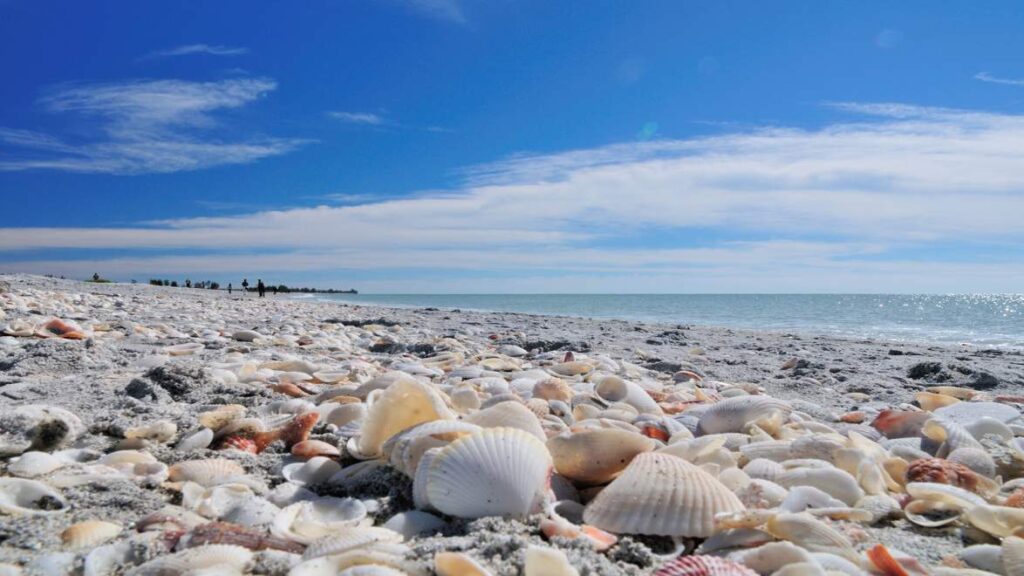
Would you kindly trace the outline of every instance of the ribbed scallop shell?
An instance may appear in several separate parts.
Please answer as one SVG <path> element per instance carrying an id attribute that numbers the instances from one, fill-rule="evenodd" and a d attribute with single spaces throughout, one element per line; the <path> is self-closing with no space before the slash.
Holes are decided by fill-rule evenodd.
<path id="1" fill-rule="evenodd" d="M 960 448 L 983 448 L 969 431 L 962 426 L 954 422 L 934 418 L 925 422 L 922 431 L 923 436 L 941 444 L 936 456 L 943 457 Z"/>
<path id="2" fill-rule="evenodd" d="M 854 477 L 845 471 L 835 468 L 796 468 L 785 472 L 777 477 L 775 482 L 783 487 L 790 488 L 797 486 L 812 486 L 851 506 L 864 496 L 864 492 Z"/>
<path id="3" fill-rule="evenodd" d="M 737 497 L 715 478 L 692 464 L 674 456 L 655 453 L 644 453 L 637 456 L 619 477 L 599 493 L 584 511 L 584 519 L 587 523 L 616 534 L 641 534 L 696 537 L 707 537 L 713 533 L 715 514 L 742 511 L 744 507 Z"/>
<path id="4" fill-rule="evenodd" d="M 464 518 L 476 518 L 484 516 L 524 516 L 537 511 L 545 495 L 552 470 L 552 461 L 545 445 L 530 434 L 521 430 L 509 428 L 495 428 L 458 439 L 441 450 L 430 464 L 426 479 L 426 492 L 430 505 L 443 513 Z"/>
<path id="5" fill-rule="evenodd" d="M 122 528 L 119 524 L 96 520 L 89 520 L 74 524 L 63 531 L 61 537 L 63 544 L 68 548 L 74 549 L 81 548 L 92 548 L 117 536 L 122 532 Z"/>
<path id="6" fill-rule="evenodd" d="M 480 432 L 483 428 L 465 421 L 453 420 L 437 420 L 417 425 L 391 437 L 382 447 L 382 455 L 389 460 L 392 466 L 410 476 L 414 475 L 420 459 L 427 450 L 444 446 L 458 438 L 470 434 Z"/>
<path id="7" fill-rule="evenodd" d="M 1024 574 L 1024 539 L 1016 536 L 1010 536 L 1003 539 L 1001 546 L 1002 550 L 1002 566 L 1006 574 L 1013 576 Z"/>
<path id="8" fill-rule="evenodd" d="M 14 476 L 29 478 L 41 476 L 57 470 L 67 464 L 65 460 L 46 452 L 29 451 L 24 453 L 20 456 L 11 460 L 7 470 L 8 473 Z"/>
<path id="9" fill-rule="evenodd" d="M 253 558 L 253 552 L 241 546 L 227 545 L 211 545 L 188 549 L 169 555 L 159 557 L 126 572 L 127 576 L 164 576 L 170 574 L 178 575 L 203 570 L 205 574 L 232 574 L 241 573 Z"/>
<path id="10" fill-rule="evenodd" d="M 358 454 L 365 457 L 378 455 L 384 442 L 394 435 L 414 425 L 434 420 L 451 418 L 451 414 L 440 395 L 431 387 L 408 376 L 398 378 L 374 400 L 360 430 L 360 434 L 355 444 Z"/>
<path id="11" fill-rule="evenodd" d="M 788 413 L 792 410 L 789 404 L 780 400 L 767 396 L 741 396 L 725 399 L 713 405 L 702 414 L 698 426 L 698 434 L 709 434 L 727 432 L 741 432 L 747 425 L 772 416 L 779 413 Z"/>
<path id="12" fill-rule="evenodd" d="M 651 439 L 636 433 L 612 428 L 601 428 L 559 435 L 548 440 L 547 445 L 558 473 L 575 481 L 593 484 L 601 484 L 610 481 L 624 469 L 637 454 L 653 450 L 656 444 Z"/>
<path id="13" fill-rule="evenodd" d="M 245 470 L 240 464 L 226 459 L 214 458 L 212 459 L 190 460 L 172 465 L 169 470 L 169 480 L 173 482 L 191 481 L 207 487 L 229 482 L 245 475 Z"/>
<path id="14" fill-rule="evenodd" d="M 849 539 L 823 522 L 805 513 L 789 514 L 783 513 L 773 517 L 765 524 L 765 531 L 780 539 L 789 541 L 811 552 L 825 552 L 838 554 L 850 560 L 859 561 L 857 556 Z"/>
<path id="15" fill-rule="evenodd" d="M 766 441 L 754 442 L 740 447 L 739 451 L 744 458 L 749 461 L 761 458 L 777 462 L 781 462 L 789 459 L 791 452 L 791 442 L 787 440 L 768 440 Z"/>
<path id="16" fill-rule="evenodd" d="M 546 440 L 546 436 L 536 415 L 520 402 L 514 401 L 505 401 L 466 416 L 463 421 L 487 428 L 514 428 L 525 431 L 542 441 Z"/>
<path id="17" fill-rule="evenodd" d="M 0 478 L 0 512 L 15 515 L 51 514 L 66 511 L 68 504 L 61 494 L 46 484 L 39 481 L 15 478 Z"/>
<path id="18" fill-rule="evenodd" d="M 733 561 L 713 556 L 695 555 L 680 556 L 663 565 L 655 572 L 653 576 L 757 576 L 757 573 L 741 564 Z"/>
<path id="19" fill-rule="evenodd" d="M 311 542 L 303 554 L 303 561 L 323 556 L 338 554 L 380 542 L 390 542 L 395 543 L 403 541 L 402 535 L 387 528 L 375 527 L 353 527 L 349 528 L 338 528 L 328 535 Z"/>
<path id="20" fill-rule="evenodd" d="M 742 469 L 752 478 L 773 481 L 780 475 L 785 472 L 785 468 L 777 462 L 763 458 L 757 458 L 748 462 Z"/>

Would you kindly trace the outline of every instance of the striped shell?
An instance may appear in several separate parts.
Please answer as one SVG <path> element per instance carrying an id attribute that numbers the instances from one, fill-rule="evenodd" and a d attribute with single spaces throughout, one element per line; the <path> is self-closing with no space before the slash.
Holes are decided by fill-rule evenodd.
<path id="1" fill-rule="evenodd" d="M 780 400 L 766 396 L 740 396 L 726 399 L 714 404 L 701 415 L 698 427 L 698 434 L 707 434 L 727 432 L 741 432 L 748 425 L 780 413 L 788 414 L 791 409 L 790 405 Z"/>
<path id="2" fill-rule="evenodd" d="M 546 440 L 546 436 L 536 415 L 522 403 L 514 401 L 505 401 L 466 416 L 463 421 L 485 428 L 496 428 L 500 427 L 520 429 L 529 433 L 540 440 Z"/>
<path id="3" fill-rule="evenodd" d="M 127 572 L 127 576 L 162 576 L 166 574 L 182 574 L 201 571 L 206 574 L 240 574 L 253 558 L 253 552 L 243 547 L 231 545 L 210 545 L 185 550 L 149 561 Z"/>
<path id="4" fill-rule="evenodd" d="M 619 477 L 604 489 L 584 510 L 584 519 L 586 523 L 616 534 L 640 534 L 697 537 L 707 537 L 713 533 L 715 514 L 742 511 L 744 507 L 737 497 L 715 478 L 692 464 L 674 456 L 655 453 L 644 453 L 637 456 Z"/>
<path id="5" fill-rule="evenodd" d="M 303 554 L 303 561 L 323 556 L 338 554 L 380 542 L 390 542 L 394 543 L 403 541 L 402 535 L 387 528 L 375 527 L 349 527 L 345 528 L 337 528 L 330 534 L 311 542 Z"/>
<path id="6" fill-rule="evenodd" d="M 484 516 L 524 516 L 538 511 L 547 490 L 553 464 L 545 445 L 530 434 L 521 430 L 509 428 L 495 428 L 458 439 L 439 451 L 430 463 L 425 480 L 426 496 L 432 506 L 445 514 L 465 518 L 476 518 Z"/>
<path id="7" fill-rule="evenodd" d="M 680 556 L 663 565 L 655 572 L 653 576 L 757 576 L 756 572 L 736 562 L 712 556 L 696 555 Z"/>
<path id="8" fill-rule="evenodd" d="M 176 463 L 169 468 L 169 480 L 173 482 L 190 481 L 208 487 L 226 483 L 245 475 L 245 470 L 240 464 L 226 459 L 215 458 L 211 459 L 193 460 Z"/>

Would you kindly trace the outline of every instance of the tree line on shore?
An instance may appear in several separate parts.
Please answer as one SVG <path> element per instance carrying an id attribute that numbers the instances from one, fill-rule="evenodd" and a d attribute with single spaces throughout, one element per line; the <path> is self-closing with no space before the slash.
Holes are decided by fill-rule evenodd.
<path id="1" fill-rule="evenodd" d="M 180 287 L 202 289 L 210 289 L 214 290 L 223 289 L 220 283 L 213 281 L 203 281 L 193 282 L 187 278 L 181 285 L 176 280 L 160 279 L 153 278 L 149 280 L 149 284 L 156 286 Z M 276 286 L 276 292 L 293 293 L 356 293 L 356 290 L 321 289 L 306 287 L 290 287 L 284 284 L 280 284 Z M 267 285 L 267 290 L 273 291 L 275 286 L 271 285 Z"/>

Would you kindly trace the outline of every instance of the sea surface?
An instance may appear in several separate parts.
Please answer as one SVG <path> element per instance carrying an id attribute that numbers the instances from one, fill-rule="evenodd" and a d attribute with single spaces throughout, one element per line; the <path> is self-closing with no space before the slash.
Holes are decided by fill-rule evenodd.
<path id="1" fill-rule="evenodd" d="M 382 306 L 518 312 L 535 314 L 606 318 L 819 334 L 916 342 L 966 343 L 975 345 L 1024 348 L 1024 294 L 990 295 L 800 295 L 765 294 L 613 295 L 577 294 L 513 295 L 452 294 L 363 295 L 316 295 L 316 299 Z"/>

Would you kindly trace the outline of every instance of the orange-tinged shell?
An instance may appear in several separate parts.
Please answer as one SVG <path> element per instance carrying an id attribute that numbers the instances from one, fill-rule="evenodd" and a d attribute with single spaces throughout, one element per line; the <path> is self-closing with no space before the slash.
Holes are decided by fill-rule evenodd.
<path id="1" fill-rule="evenodd" d="M 993 481 L 982 476 L 963 465 L 940 458 L 922 458 L 911 463 L 907 470 L 907 482 L 927 482 L 938 483 L 956 486 L 984 496 L 991 494 L 996 487 Z"/>
<path id="2" fill-rule="evenodd" d="M 194 528 L 182 541 L 185 547 L 190 548 L 218 544 L 222 544 L 240 546 L 255 551 L 271 549 L 284 551 L 300 555 L 306 547 L 302 544 L 266 534 L 259 530 L 236 524 L 225 522 L 211 522 Z"/>
<path id="3" fill-rule="evenodd" d="M 849 412 L 842 415 L 839 418 L 841 422 L 858 424 L 863 422 L 866 417 L 864 413 L 859 411 L 852 411 L 854 412 Z"/>
<path id="4" fill-rule="evenodd" d="M 304 440 L 293 445 L 291 449 L 291 454 L 299 458 L 308 459 L 319 456 L 330 457 L 335 457 L 340 456 L 340 450 L 335 446 L 326 442 L 317 440 Z"/>
<path id="5" fill-rule="evenodd" d="M 663 565 L 655 572 L 653 576 L 756 576 L 756 572 L 739 563 L 722 558 L 712 556 L 696 555 L 680 556 Z"/>
<path id="6" fill-rule="evenodd" d="M 1007 497 L 1003 504 L 1004 506 L 1018 508 L 1024 508 L 1024 487 L 1017 489 Z"/>
<path id="7" fill-rule="evenodd" d="M 881 544 L 877 544 L 866 552 L 867 557 L 876 568 L 885 576 L 910 576 L 904 567 L 893 557 L 885 546 Z"/>
<path id="8" fill-rule="evenodd" d="M 570 402 L 574 394 L 570 386 L 560 378 L 549 378 L 535 383 L 533 390 L 533 397 L 548 400 L 559 400 L 565 402 Z"/>

